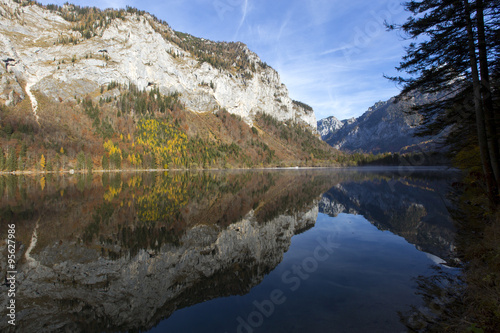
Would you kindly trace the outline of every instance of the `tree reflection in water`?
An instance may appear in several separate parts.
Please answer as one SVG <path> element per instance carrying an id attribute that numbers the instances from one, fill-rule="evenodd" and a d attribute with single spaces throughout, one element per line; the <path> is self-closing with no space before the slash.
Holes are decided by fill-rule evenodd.
<path id="1" fill-rule="evenodd" d="M 280 263 L 290 246 L 292 236 L 314 226 L 319 211 L 333 215 L 343 212 L 362 215 L 380 229 L 395 232 L 422 249 L 443 254 L 450 248 L 452 231 L 445 218 L 439 227 L 435 220 L 442 212 L 435 188 L 446 184 L 440 177 L 434 179 L 416 174 L 394 176 L 393 172 L 368 172 L 356 170 L 291 170 L 284 171 L 182 172 L 158 173 L 107 173 L 90 175 L 0 176 L 0 214 L 3 223 L 0 227 L 0 237 L 5 240 L 7 223 L 15 222 L 19 269 L 18 313 L 24 315 L 17 331 L 36 331 L 64 329 L 76 332 L 148 330 L 178 309 L 219 297 L 246 294 Z M 26 261 L 27 251 L 36 233 L 37 244 L 28 255 L 34 260 Z"/>

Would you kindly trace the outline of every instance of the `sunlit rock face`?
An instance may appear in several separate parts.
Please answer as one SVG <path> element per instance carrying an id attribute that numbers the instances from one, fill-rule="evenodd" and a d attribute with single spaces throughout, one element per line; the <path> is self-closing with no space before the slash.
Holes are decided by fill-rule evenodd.
<path id="1" fill-rule="evenodd" d="M 140 89 L 158 88 L 164 94 L 178 92 L 187 109 L 197 112 L 210 112 L 223 108 L 234 114 L 241 116 L 250 125 L 256 112 L 269 114 L 281 121 L 289 120 L 307 125 L 312 131 L 316 132 L 316 120 L 313 110 L 304 108 L 300 103 L 294 103 L 276 71 L 262 62 L 258 56 L 241 43 L 217 43 L 183 34 L 179 36 L 166 23 L 161 23 L 148 14 L 126 13 L 120 18 L 106 18 L 106 24 L 96 29 L 93 38 L 82 39 L 82 32 L 73 30 L 74 24 L 65 20 L 60 13 L 42 8 L 36 5 L 22 6 L 11 0 L 4 0 L 0 5 L 0 59 L 4 62 L 0 69 L 0 98 L 10 105 L 28 97 L 36 114 L 37 106 L 36 92 L 46 95 L 56 101 L 72 100 L 94 94 L 102 87 L 114 82 L 126 85 L 134 84 Z M 192 41 L 207 48 L 216 45 L 233 48 L 238 55 L 234 60 L 212 52 L 205 54 L 221 62 L 229 63 L 226 67 L 216 68 L 208 62 L 203 61 L 194 53 L 201 51 L 194 48 L 189 52 L 178 45 Z M 249 65 L 243 70 L 235 63 L 243 59 Z M 78 43 L 61 43 L 72 38 L 79 39 Z M 104 98 L 115 96 L 112 91 L 105 94 Z"/>
<path id="2" fill-rule="evenodd" d="M 322 119 L 317 121 L 317 129 L 322 139 L 324 139 L 344 126 L 344 125 L 346 121 L 341 121 L 336 118 L 337 117 L 331 116 L 330 117 Z"/>

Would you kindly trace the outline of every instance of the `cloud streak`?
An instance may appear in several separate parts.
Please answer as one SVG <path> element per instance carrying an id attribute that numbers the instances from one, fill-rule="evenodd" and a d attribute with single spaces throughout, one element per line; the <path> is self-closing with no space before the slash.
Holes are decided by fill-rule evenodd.
<path id="1" fill-rule="evenodd" d="M 240 20 L 234 36 L 232 40 L 236 40 L 238 36 L 240 30 L 244 23 L 247 16 L 248 6 L 248 0 L 244 0 L 242 6 L 242 16 Z"/>
<path id="2" fill-rule="evenodd" d="M 313 8 L 307 11 L 297 9 L 281 28 L 274 39 L 269 35 L 267 40 L 279 40 L 279 48 L 273 47 L 274 52 L 267 52 L 266 47 L 255 43 L 257 53 L 278 70 L 283 81 L 289 89 L 292 98 L 300 100 L 312 106 L 318 119 L 334 115 L 341 119 L 359 116 L 377 101 L 387 99 L 399 93 L 398 88 L 391 82 L 383 78 L 383 74 L 395 75 L 394 68 L 405 51 L 398 36 L 384 32 L 369 35 L 362 43 L 355 43 L 359 31 L 374 24 L 376 17 L 386 13 L 387 1 L 369 2 L 353 0 L 354 6 L 367 8 L 353 15 L 340 15 L 331 11 L 335 6 L 321 7 L 319 2 L 310 0 L 306 5 Z M 328 20 L 334 16 L 339 22 Z"/>

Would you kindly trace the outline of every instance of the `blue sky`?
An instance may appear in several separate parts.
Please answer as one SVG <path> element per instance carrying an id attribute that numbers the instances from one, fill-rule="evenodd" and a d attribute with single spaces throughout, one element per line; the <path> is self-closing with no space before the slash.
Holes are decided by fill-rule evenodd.
<path id="1" fill-rule="evenodd" d="M 128 5 L 146 11 L 167 22 L 173 29 L 216 41 L 241 41 L 279 72 L 282 81 L 288 88 L 292 99 L 301 101 L 312 106 L 318 120 L 333 115 L 340 119 L 359 116 L 377 101 L 389 99 L 400 91 L 396 85 L 384 78 L 382 74 L 397 75 L 395 69 L 404 53 L 405 42 L 398 32 L 387 32 L 383 24 L 384 20 L 394 23 L 402 23 L 409 15 L 400 5 L 401 0 L 195 0 L 99 0 L 75 0 L 69 2 L 83 6 L 96 6 L 102 8 L 123 8 Z M 43 4 L 54 3 L 60 5 L 67 1 L 50 1 L 42 0 Z"/>

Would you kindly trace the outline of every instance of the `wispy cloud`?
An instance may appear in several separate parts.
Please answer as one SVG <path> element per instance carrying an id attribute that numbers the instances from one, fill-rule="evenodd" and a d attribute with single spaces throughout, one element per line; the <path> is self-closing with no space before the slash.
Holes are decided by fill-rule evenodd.
<path id="1" fill-rule="evenodd" d="M 284 20 L 282 22 L 279 29 L 276 39 L 280 41 L 281 37 L 283 34 L 288 25 L 288 24 L 292 17 L 292 11 L 290 8 L 287 13 Z"/>
<path id="2" fill-rule="evenodd" d="M 247 16 L 248 6 L 248 0 L 244 0 L 242 6 L 241 5 L 242 16 L 239 22 L 238 26 L 234 35 L 233 40 L 236 40 L 238 36 L 240 30 L 244 23 Z"/>
<path id="3" fill-rule="evenodd" d="M 347 51 L 345 50 L 354 46 L 352 45 L 343 45 L 345 46 L 338 47 L 321 52 L 320 55 L 322 55 L 322 56 L 331 54 L 336 53 L 342 51 Z"/>

